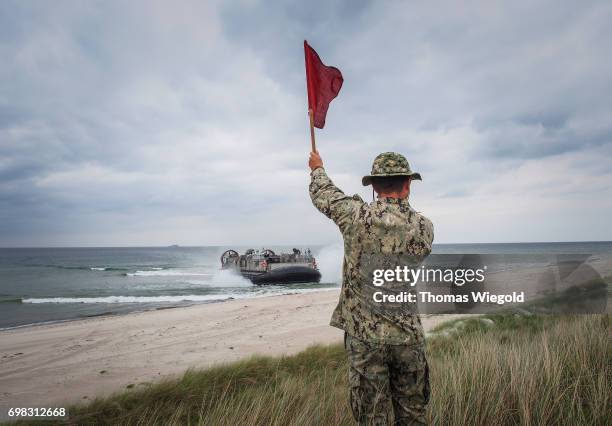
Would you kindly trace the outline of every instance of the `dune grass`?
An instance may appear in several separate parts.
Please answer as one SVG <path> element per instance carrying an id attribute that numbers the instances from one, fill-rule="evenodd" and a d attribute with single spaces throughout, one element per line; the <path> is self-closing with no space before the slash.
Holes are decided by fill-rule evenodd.
<path id="1" fill-rule="evenodd" d="M 432 395 L 428 413 L 431 424 L 442 425 L 524 424 L 533 425 L 611 425 L 612 353 L 610 339 L 610 315 L 545 316 L 490 315 L 444 324 L 428 338 L 428 354 L 431 370 Z M 346 361 L 342 345 L 312 347 L 294 356 L 277 358 L 259 357 L 205 370 L 189 370 L 181 378 L 135 388 L 87 404 L 69 407 L 70 416 L 64 423 L 81 425 L 94 424 L 135 425 L 157 424 L 184 425 L 352 425 L 353 421 L 348 402 Z"/>

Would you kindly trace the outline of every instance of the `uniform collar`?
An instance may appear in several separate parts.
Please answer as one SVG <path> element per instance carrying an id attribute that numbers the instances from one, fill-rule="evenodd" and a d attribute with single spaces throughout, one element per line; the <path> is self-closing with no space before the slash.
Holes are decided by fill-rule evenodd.
<path id="1" fill-rule="evenodd" d="M 380 197 L 382 198 L 377 198 L 376 201 L 389 204 L 405 205 L 409 206 L 408 198 L 404 198 L 400 199 L 401 198 L 384 197 Z"/>

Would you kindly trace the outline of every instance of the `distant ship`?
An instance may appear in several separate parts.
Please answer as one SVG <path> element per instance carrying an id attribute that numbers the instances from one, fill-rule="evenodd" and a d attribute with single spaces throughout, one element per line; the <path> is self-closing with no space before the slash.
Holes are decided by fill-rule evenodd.
<path id="1" fill-rule="evenodd" d="M 233 269 L 239 272 L 246 278 L 250 280 L 256 285 L 275 284 L 308 283 L 319 283 L 321 275 L 317 267 L 316 261 L 309 248 L 303 253 L 295 247 L 292 253 L 282 253 L 278 255 L 269 249 L 265 249 L 260 252 L 250 248 L 242 256 L 234 250 L 226 250 L 221 256 L 221 263 L 222 269 Z"/>

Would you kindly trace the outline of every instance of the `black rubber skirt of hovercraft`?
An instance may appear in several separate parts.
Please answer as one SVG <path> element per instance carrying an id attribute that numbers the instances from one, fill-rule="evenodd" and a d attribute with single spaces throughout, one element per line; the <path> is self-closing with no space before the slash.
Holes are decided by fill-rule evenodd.
<path id="1" fill-rule="evenodd" d="M 289 266 L 270 271 L 256 276 L 250 277 L 251 281 L 256 285 L 277 284 L 306 283 L 319 282 L 321 278 L 321 274 L 318 270 L 304 266 Z"/>

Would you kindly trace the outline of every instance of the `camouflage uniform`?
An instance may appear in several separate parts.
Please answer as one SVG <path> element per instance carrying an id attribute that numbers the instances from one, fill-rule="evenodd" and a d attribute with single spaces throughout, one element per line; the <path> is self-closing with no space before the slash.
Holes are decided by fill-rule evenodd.
<path id="1" fill-rule="evenodd" d="M 414 210 L 406 199 L 382 198 L 367 204 L 357 195 L 347 196 L 333 184 L 322 167 L 311 172 L 310 196 L 315 207 L 338 224 L 344 240 L 343 281 L 339 302 L 333 313 L 330 325 L 345 330 L 345 345 L 350 365 L 349 380 L 352 411 L 356 420 L 361 424 L 425 424 L 425 409 L 429 396 L 428 368 L 424 352 L 424 336 L 420 320 L 415 312 L 385 310 L 372 302 L 372 291 L 381 290 L 372 286 L 372 269 L 393 269 L 397 265 L 418 265 L 431 251 L 433 228 L 431 221 Z M 383 153 L 375 159 L 371 175 L 363 177 L 362 184 L 369 185 L 373 176 L 408 176 L 420 180 L 422 176 L 411 171 L 405 157 L 395 153 Z M 394 285 L 407 291 L 405 282 Z"/>

